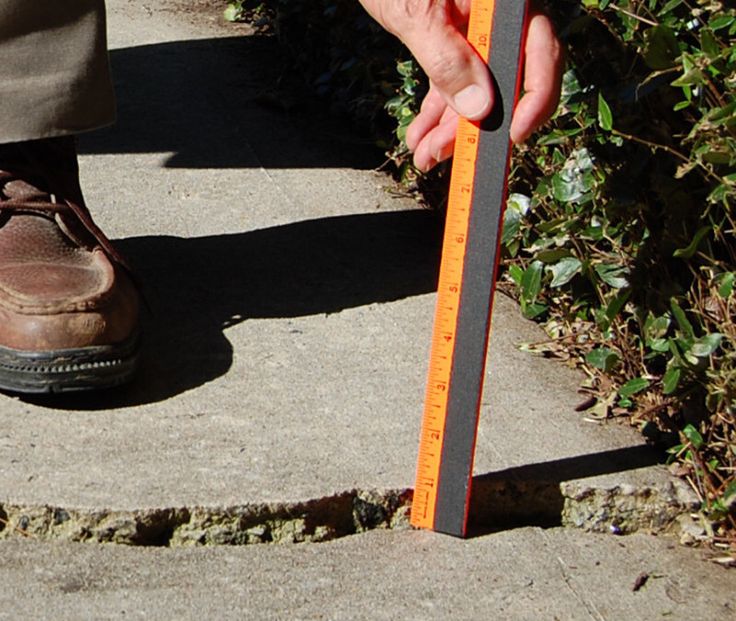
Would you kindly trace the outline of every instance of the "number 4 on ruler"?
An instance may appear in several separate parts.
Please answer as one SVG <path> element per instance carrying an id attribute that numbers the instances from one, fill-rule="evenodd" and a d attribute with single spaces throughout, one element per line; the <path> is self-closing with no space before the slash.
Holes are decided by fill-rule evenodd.
<path id="1" fill-rule="evenodd" d="M 490 67 L 496 90 L 494 108 L 489 118 L 478 124 L 461 119 L 457 131 L 443 246 L 425 406 L 422 424 L 416 481 L 411 519 L 412 525 L 459 536 L 466 534 L 472 472 L 495 282 L 498 264 L 501 224 L 506 199 L 510 149 L 509 131 L 512 111 L 519 92 L 523 41 L 527 10 L 527 0 L 472 0 L 468 39 Z"/>

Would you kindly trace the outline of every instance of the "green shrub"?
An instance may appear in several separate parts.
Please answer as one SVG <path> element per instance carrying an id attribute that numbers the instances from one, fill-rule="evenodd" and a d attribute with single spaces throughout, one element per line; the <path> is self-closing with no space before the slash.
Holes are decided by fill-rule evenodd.
<path id="1" fill-rule="evenodd" d="M 627 415 L 649 435 L 676 444 L 671 453 L 681 461 L 679 470 L 700 494 L 705 514 L 719 527 L 734 529 L 736 445 L 736 294 L 736 246 L 734 242 L 736 187 L 736 12 L 716 2 L 633 0 L 612 4 L 605 0 L 555 2 L 554 11 L 569 52 L 569 69 L 565 76 L 561 106 L 552 123 L 532 143 L 517 150 L 513 178 L 516 195 L 507 216 L 508 277 L 514 282 L 526 316 L 544 320 L 556 340 L 546 348 L 553 353 L 563 342 L 565 354 L 579 356 L 593 378 L 589 389 L 599 397 L 594 416 Z"/>

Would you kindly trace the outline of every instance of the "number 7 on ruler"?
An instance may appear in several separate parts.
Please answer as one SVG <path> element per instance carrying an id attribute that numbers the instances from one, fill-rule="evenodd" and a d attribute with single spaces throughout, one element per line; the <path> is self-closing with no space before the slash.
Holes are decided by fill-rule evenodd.
<path id="1" fill-rule="evenodd" d="M 493 299 L 500 248 L 500 233 L 506 198 L 510 151 L 509 131 L 513 106 L 519 94 L 523 42 L 527 13 L 527 0 L 473 0 L 467 38 L 491 69 L 495 90 L 495 104 L 490 116 L 481 123 L 461 119 L 457 130 L 439 280 L 425 407 L 423 418 L 411 522 L 415 526 L 459 536 L 466 534 L 471 482 Z"/>

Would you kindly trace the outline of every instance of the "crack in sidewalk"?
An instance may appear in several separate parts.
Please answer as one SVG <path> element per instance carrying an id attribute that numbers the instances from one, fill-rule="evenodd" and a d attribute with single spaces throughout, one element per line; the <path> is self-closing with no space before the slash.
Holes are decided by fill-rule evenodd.
<path id="1" fill-rule="evenodd" d="M 263 503 L 225 507 L 190 507 L 125 510 L 91 509 L 0 503 L 0 540 L 21 537 L 79 542 L 113 543 L 137 546 L 179 546 L 319 543 L 378 529 L 409 530 L 412 489 L 392 490 L 353 490 L 303 502 Z M 678 533 L 681 520 L 697 508 L 697 501 L 675 480 L 661 486 L 591 485 L 584 481 L 554 482 L 490 479 L 476 481 L 471 508 L 470 536 L 527 526 L 550 527 L 561 526 L 611 534 L 654 533 Z"/>

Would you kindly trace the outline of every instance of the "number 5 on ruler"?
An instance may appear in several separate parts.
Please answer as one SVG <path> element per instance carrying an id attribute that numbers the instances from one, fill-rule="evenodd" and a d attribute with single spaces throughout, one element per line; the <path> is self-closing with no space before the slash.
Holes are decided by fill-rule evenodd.
<path id="1" fill-rule="evenodd" d="M 478 124 L 461 119 L 457 131 L 443 246 L 425 406 L 422 424 L 416 481 L 411 519 L 412 525 L 459 536 L 466 535 L 471 480 L 496 274 L 498 263 L 501 225 L 506 198 L 510 148 L 509 132 L 512 110 L 519 93 L 523 36 L 527 11 L 527 0 L 472 0 L 468 39 L 490 67 L 496 90 L 494 108 L 489 118 Z"/>

